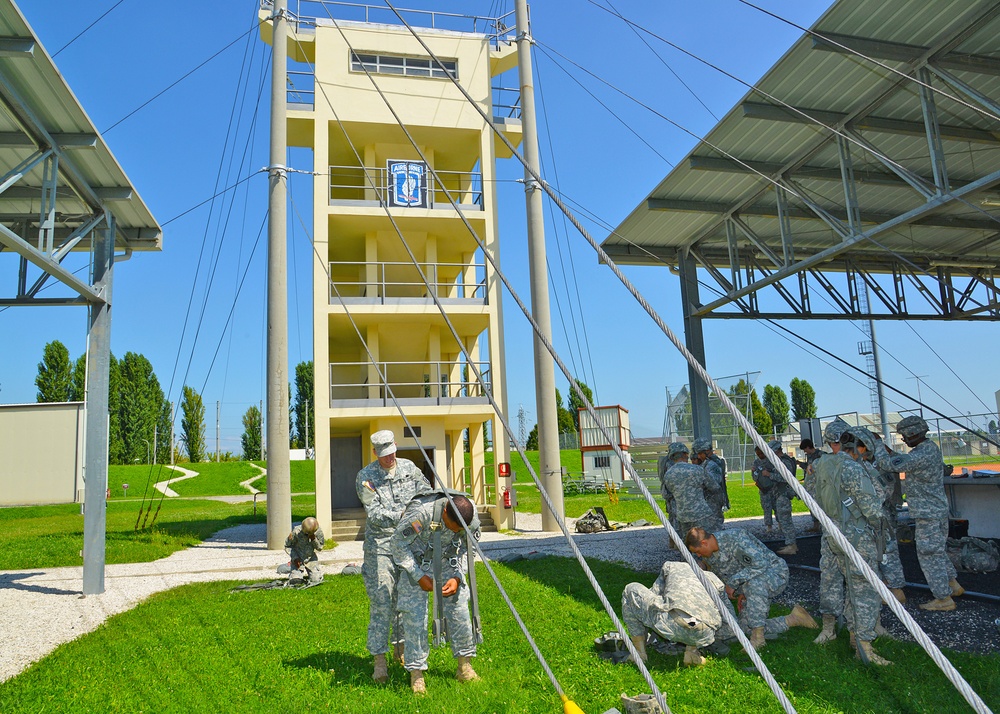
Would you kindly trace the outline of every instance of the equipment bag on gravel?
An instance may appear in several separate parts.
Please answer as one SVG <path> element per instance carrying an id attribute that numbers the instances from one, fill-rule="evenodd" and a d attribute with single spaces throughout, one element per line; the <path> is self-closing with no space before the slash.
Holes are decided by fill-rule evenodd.
<path id="1" fill-rule="evenodd" d="M 1000 565 L 1000 552 L 994 543 L 970 536 L 959 539 L 948 538 L 947 543 L 947 553 L 958 571 L 965 572 L 986 573 L 996 571 Z"/>

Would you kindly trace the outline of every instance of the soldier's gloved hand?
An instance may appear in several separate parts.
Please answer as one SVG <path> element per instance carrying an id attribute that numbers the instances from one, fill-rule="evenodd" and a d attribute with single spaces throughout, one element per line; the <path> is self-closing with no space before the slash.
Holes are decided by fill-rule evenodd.
<path id="1" fill-rule="evenodd" d="M 442 587 L 442 595 L 446 597 L 453 595 L 457 592 L 460 584 L 459 579 L 453 577 L 446 582 Z"/>
<path id="2" fill-rule="evenodd" d="M 424 592 L 431 592 L 433 588 L 433 581 L 430 576 L 425 575 L 420 578 L 418 584 Z"/>

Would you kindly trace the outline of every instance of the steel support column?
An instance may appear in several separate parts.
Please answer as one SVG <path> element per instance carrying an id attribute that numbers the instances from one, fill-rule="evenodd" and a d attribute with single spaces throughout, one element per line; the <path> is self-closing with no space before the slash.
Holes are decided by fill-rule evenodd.
<path id="1" fill-rule="evenodd" d="M 696 261 L 690 254 L 679 256 L 678 264 L 680 275 L 681 296 L 684 321 L 685 345 L 699 363 L 705 366 L 705 348 L 701 317 L 695 314 L 699 301 L 699 289 L 697 279 Z M 707 385 L 690 365 L 688 371 L 688 380 L 692 409 L 693 438 L 712 438 L 711 425 Z"/>
<path id="2" fill-rule="evenodd" d="M 918 77 L 921 82 L 919 89 L 922 110 L 935 183 L 939 193 L 946 193 L 949 188 L 940 124 L 939 125 L 934 95 L 930 88 L 931 74 L 925 66 L 918 71 Z"/>
<path id="3" fill-rule="evenodd" d="M 107 226 L 93 231 L 93 272 L 94 287 L 103 296 L 103 302 L 90 304 L 90 317 L 88 350 L 85 452 L 85 487 L 82 591 L 84 595 L 104 593 L 107 470 L 108 466 L 109 385 L 112 280 L 114 259 L 115 221 L 111 213 L 106 213 Z"/>

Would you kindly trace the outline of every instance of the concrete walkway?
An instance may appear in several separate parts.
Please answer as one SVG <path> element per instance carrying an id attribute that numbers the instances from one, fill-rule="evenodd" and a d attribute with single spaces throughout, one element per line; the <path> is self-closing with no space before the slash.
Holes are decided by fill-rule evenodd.
<path id="1" fill-rule="evenodd" d="M 266 476 L 267 472 L 265 468 L 259 466 L 251 462 L 250 466 L 260 472 L 258 475 L 244 481 L 240 482 L 240 486 L 244 487 L 252 494 L 263 493 L 252 485 L 254 482 Z"/>
<path id="2" fill-rule="evenodd" d="M 164 467 L 181 473 L 183 475 L 167 480 L 154 483 L 154 488 L 163 494 L 167 497 L 177 497 L 180 495 L 170 488 L 171 484 L 198 476 L 198 473 L 178 466 L 173 466 L 167 465 Z"/>

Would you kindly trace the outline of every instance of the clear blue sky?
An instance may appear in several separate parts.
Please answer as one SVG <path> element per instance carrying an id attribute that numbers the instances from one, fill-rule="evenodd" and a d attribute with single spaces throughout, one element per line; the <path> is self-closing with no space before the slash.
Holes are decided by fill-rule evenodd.
<path id="1" fill-rule="evenodd" d="M 256 171 L 267 164 L 267 80 L 263 46 L 255 32 L 243 37 L 257 16 L 254 0 L 222 0 L 193 7 L 126 0 L 56 56 L 57 65 L 164 230 L 164 252 L 137 255 L 116 267 L 112 346 L 116 356 L 139 351 L 150 359 L 165 390 L 176 400 L 184 380 L 204 393 L 210 448 L 214 448 L 214 403 L 222 401 L 222 449 L 238 452 L 242 412 L 264 398 L 264 238 L 246 268 L 266 207 L 266 179 Z M 581 238 L 559 220 L 548 226 L 555 341 L 566 362 L 577 367 L 603 403 L 629 408 L 635 436 L 659 435 L 663 419 L 665 386 L 675 390 L 688 379 L 684 361 Z M 616 226 L 671 168 L 546 57 L 536 53 L 542 151 L 547 179 L 609 225 Z M 716 123 L 712 116 L 628 28 L 585 0 L 532 6 L 534 37 L 702 136 Z M 964 323 L 914 325 L 971 388 L 967 389 L 905 324 L 878 324 L 885 380 L 915 394 L 914 374 L 923 376 L 923 400 L 949 413 L 994 410 L 996 326 Z M 621 13 L 752 83 L 800 36 L 798 31 L 733 0 L 659 4 L 653 14 L 647 1 L 615 0 Z M 757 389 L 803 377 L 815 386 L 820 414 L 869 410 L 868 388 L 755 322 L 706 321 L 707 367 L 715 376 L 760 371 Z M 46 341 L 61 339 L 76 358 L 85 348 L 86 313 L 80 308 L 15 308 L 0 312 L 0 333 L 7 341 L 0 359 L 0 402 L 34 402 L 36 368 Z M 289 262 L 290 364 L 311 358 L 309 243 L 295 211 L 310 223 L 306 177 L 293 179 Z M 521 166 L 510 160 L 500 163 L 498 192 L 503 266 L 527 302 L 526 244 Z M 52 55 L 116 2 L 22 2 L 22 10 Z M 668 161 L 680 161 L 696 140 L 577 72 L 585 86 Z M 508 380 L 512 421 L 523 403 L 530 427 L 535 422 L 530 330 L 510 299 L 505 301 Z M 746 92 L 743 86 L 655 42 L 656 51 L 718 117 Z M 682 332 L 677 279 L 664 268 L 629 268 L 626 272 L 676 331 Z M 858 327 L 842 323 L 788 322 L 795 331 L 861 367 Z M 770 1 L 765 6 L 801 24 L 810 25 L 830 4 L 825 0 Z M 410 0 L 405 6 L 488 15 L 513 3 Z M 191 210 L 222 187 L 249 178 L 223 201 Z M 231 43 L 230 47 L 142 109 L 134 110 Z M 228 331 L 222 331 L 244 270 L 247 276 Z M 0 277 L 10 292 L 16 268 L 0 260 Z M 309 155 L 292 153 L 291 166 L 309 170 Z M 586 222 L 599 241 L 608 231 Z M 180 340 L 193 290 L 186 337 Z M 898 397 L 892 409 L 913 407 Z M 557 375 L 561 393 L 568 394 L 565 379 Z M 199 281 L 191 285 L 202 253 Z"/>

